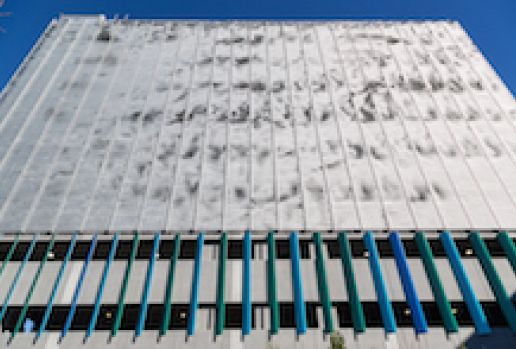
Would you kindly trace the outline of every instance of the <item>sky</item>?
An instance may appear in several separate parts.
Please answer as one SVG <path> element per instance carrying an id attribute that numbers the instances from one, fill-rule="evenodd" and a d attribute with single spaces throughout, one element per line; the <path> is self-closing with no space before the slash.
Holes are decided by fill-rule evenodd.
<path id="1" fill-rule="evenodd" d="M 102 13 L 111 17 L 117 14 L 121 16 L 127 15 L 131 18 L 197 18 L 286 19 L 450 19 L 459 20 L 514 94 L 516 94 L 516 0 L 313 0 L 259 0 L 253 1 L 237 0 L 52 0 L 0 0 L 5 2 L 2 12 L 11 12 L 10 17 L 0 17 L 0 25 L 6 32 L 0 32 L 0 88 L 3 88 L 50 20 L 62 13 L 72 14 Z"/>

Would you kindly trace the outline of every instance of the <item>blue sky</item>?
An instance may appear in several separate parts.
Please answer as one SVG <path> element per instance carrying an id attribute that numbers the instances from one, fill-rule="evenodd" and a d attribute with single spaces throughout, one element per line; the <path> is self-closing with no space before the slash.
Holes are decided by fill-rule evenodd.
<path id="1" fill-rule="evenodd" d="M 345 0 L 297 0 L 259 0 L 253 1 L 235 0 L 46 0 L 5 0 L 4 11 L 13 12 L 10 18 L 0 18 L 0 25 L 8 31 L 0 35 L 0 88 L 5 85 L 14 71 L 51 18 L 63 13 L 105 13 L 111 17 L 115 14 L 128 15 L 132 18 L 306 18 L 314 19 L 337 18 L 345 19 L 350 18 L 389 18 L 393 19 L 408 18 L 448 18 L 460 20 L 463 25 L 513 92 L 516 95 L 516 0 Z"/>

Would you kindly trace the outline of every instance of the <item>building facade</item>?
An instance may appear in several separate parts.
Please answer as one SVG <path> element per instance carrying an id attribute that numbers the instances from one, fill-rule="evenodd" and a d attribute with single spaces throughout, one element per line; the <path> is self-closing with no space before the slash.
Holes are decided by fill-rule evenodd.
<path id="1" fill-rule="evenodd" d="M 2 343 L 13 348 L 126 348 L 130 347 L 231 348 L 426 348 L 438 345 L 444 348 L 516 348 L 516 244 L 516 101 L 457 21 L 354 21 L 308 22 L 109 20 L 101 16 L 63 16 L 51 22 L 0 96 L 0 288 Z"/>

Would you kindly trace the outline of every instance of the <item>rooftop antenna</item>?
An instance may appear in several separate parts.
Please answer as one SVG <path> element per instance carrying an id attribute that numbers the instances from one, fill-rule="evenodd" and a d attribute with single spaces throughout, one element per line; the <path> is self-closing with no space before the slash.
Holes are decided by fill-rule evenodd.
<path id="1" fill-rule="evenodd" d="M 11 15 L 11 13 L 9 12 L 1 12 L 0 10 L 0 17 L 7 17 Z M 5 0 L 0 0 L 0 8 L 2 8 L 5 4 Z M 1 25 L 0 28 L 0 32 L 5 33 L 6 31 Z"/>

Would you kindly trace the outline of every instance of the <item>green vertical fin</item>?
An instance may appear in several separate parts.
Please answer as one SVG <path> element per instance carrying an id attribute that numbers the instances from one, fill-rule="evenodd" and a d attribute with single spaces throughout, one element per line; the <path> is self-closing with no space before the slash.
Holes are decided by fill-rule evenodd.
<path id="1" fill-rule="evenodd" d="M 218 276 L 217 287 L 216 310 L 216 318 L 215 335 L 221 335 L 224 329 L 225 325 L 225 289 L 226 269 L 228 249 L 228 241 L 227 234 L 225 231 L 222 235 L 220 242 L 219 257 L 219 263 Z"/>
<path id="2" fill-rule="evenodd" d="M 111 336 L 116 336 L 118 332 L 122 319 L 125 307 L 125 297 L 127 290 L 128 284 L 133 263 L 135 259 L 137 253 L 139 241 L 139 234 L 135 232 L 133 239 L 131 249 L 126 268 L 122 284 L 119 295 L 117 308 L 115 320 L 111 332 Z"/>
<path id="3" fill-rule="evenodd" d="M 164 306 L 164 310 L 163 317 L 160 329 L 160 336 L 164 336 L 168 331 L 171 317 L 171 302 L 173 286 L 176 266 L 180 251 L 180 234 L 176 234 L 174 241 L 174 245 L 170 261 L 167 284 L 165 293 Z"/>
<path id="4" fill-rule="evenodd" d="M 504 231 L 499 233 L 497 237 L 498 241 L 504 250 L 511 265 L 514 272 L 516 273 L 516 248 L 514 243 L 506 231 Z"/>
<path id="5" fill-rule="evenodd" d="M 343 266 L 346 285 L 354 328 L 355 332 L 358 333 L 365 332 L 366 328 L 366 323 L 363 308 L 359 297 L 352 261 L 352 254 L 349 242 L 346 233 L 342 232 L 338 234 L 338 238 L 340 249 L 342 266 Z"/>
<path id="6" fill-rule="evenodd" d="M 487 279 L 505 317 L 509 326 L 514 333 L 516 333 L 516 310 L 497 272 L 494 264 L 486 245 L 477 232 L 469 234 L 469 239 L 480 263 Z"/>
<path id="7" fill-rule="evenodd" d="M 269 231 L 267 238 L 268 249 L 267 272 L 267 281 L 268 299 L 270 310 L 270 334 L 277 334 L 279 329 L 279 307 L 277 295 L 276 280 L 276 271 L 275 267 L 276 259 L 276 253 L 274 233 Z"/>
<path id="8" fill-rule="evenodd" d="M 313 234 L 313 238 L 315 245 L 316 257 L 315 264 L 316 262 L 317 278 L 320 299 L 322 305 L 325 323 L 325 333 L 332 333 L 334 330 L 334 326 L 332 316 L 332 304 L 331 300 L 328 286 L 326 270 L 324 262 L 324 256 L 322 242 L 320 232 L 316 232 Z"/>
<path id="9" fill-rule="evenodd" d="M 431 249 L 427 239 L 422 231 L 415 234 L 415 240 L 419 250 L 424 268 L 430 283 L 431 288 L 445 327 L 446 331 L 450 333 L 455 333 L 459 329 L 457 321 L 453 314 L 451 306 L 445 292 L 436 267 Z"/>

